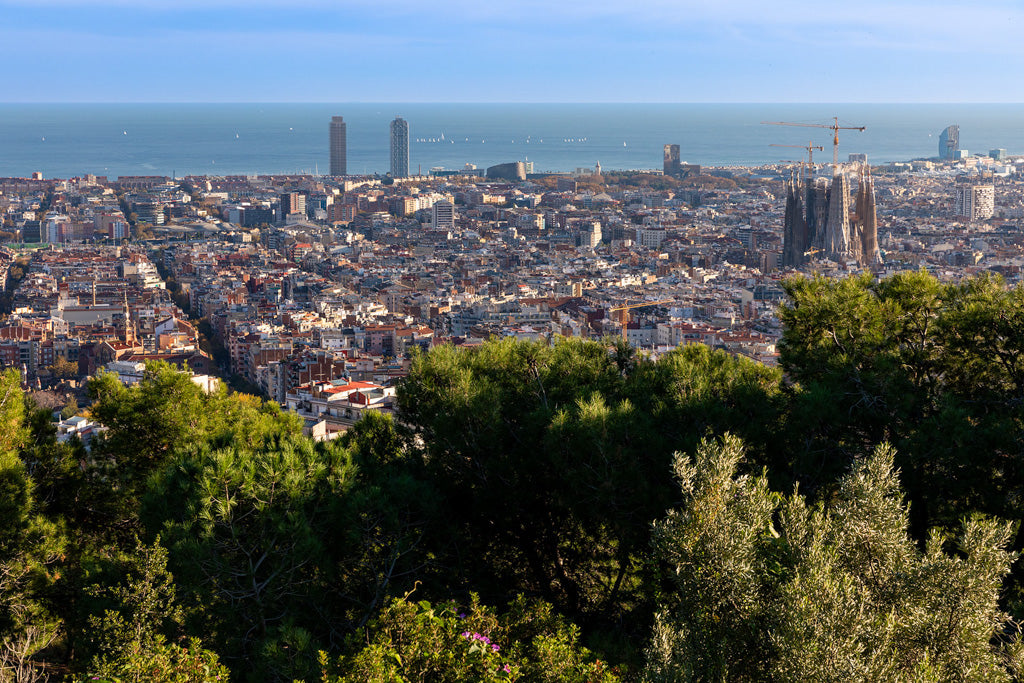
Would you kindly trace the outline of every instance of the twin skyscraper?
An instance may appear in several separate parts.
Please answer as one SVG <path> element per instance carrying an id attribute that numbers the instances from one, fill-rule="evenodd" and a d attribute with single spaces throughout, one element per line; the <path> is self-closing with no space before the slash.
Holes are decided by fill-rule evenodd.
<path id="1" fill-rule="evenodd" d="M 390 175 L 395 178 L 404 178 L 409 176 L 409 129 L 408 122 L 398 115 L 390 124 Z M 347 176 L 347 125 L 341 116 L 333 116 L 329 125 L 330 176 Z"/>
<path id="2" fill-rule="evenodd" d="M 390 124 L 390 173 L 393 178 L 404 178 L 409 176 L 409 124 L 402 117 L 397 116 Z"/>
<path id="3" fill-rule="evenodd" d="M 333 116 L 329 125 L 330 176 L 342 176 L 347 175 L 347 127 L 342 116 Z"/>

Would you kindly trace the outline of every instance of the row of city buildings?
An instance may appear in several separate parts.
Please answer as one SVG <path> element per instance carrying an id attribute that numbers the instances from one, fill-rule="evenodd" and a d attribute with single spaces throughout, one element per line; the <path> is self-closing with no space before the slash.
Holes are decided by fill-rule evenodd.
<path id="1" fill-rule="evenodd" d="M 25 276 L 7 285 L 11 310 L 0 323 L 0 365 L 22 371 L 28 383 L 51 382 L 54 368 L 74 362 L 81 377 L 105 367 L 131 382 L 147 359 L 164 359 L 197 374 L 226 376 L 303 415 L 310 433 L 326 439 L 344 430 L 368 410 L 394 410 L 396 384 L 407 370 L 411 353 L 443 343 L 471 346 L 493 337 L 545 340 L 561 335 L 598 339 L 614 334 L 652 355 L 697 342 L 773 365 L 781 331 L 775 307 L 785 298 L 780 280 L 805 271 L 837 276 L 868 270 L 880 275 L 922 267 L 945 279 L 986 271 L 1019 282 L 1024 261 L 1024 161 L 959 161 L 886 165 L 855 173 L 856 194 L 844 174 L 796 181 L 789 166 L 695 169 L 670 176 L 581 173 L 576 177 L 499 181 L 466 175 L 407 179 L 298 176 L 151 178 L 0 179 L 0 209 L 7 232 L 22 238 L 28 225 L 51 214 L 94 228 L 26 251 L 0 250 L 0 267 L 21 261 Z M 116 211 L 127 222 L 143 223 L 136 209 L 150 202 L 166 202 L 163 224 L 149 223 L 152 237 L 125 245 L 103 245 L 94 222 L 96 211 Z M 986 184 L 998 189 L 993 218 L 981 220 L 957 215 L 956 192 Z"/>

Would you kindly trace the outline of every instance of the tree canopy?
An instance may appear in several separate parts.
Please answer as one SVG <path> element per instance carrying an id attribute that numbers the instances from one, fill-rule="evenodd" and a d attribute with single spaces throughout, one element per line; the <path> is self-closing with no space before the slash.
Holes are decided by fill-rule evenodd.
<path id="1" fill-rule="evenodd" d="M 538 593 L 570 613 L 596 619 L 618 619 L 624 610 L 649 609 L 649 599 L 639 575 L 649 541 L 649 522 L 667 507 L 672 493 L 665 476 L 674 447 L 696 443 L 707 431 L 761 429 L 764 423 L 749 419 L 773 414 L 781 380 L 779 372 L 700 346 L 687 347 L 657 360 L 629 358 L 625 350 L 597 342 L 563 339 L 549 345 L 511 340 L 493 341 L 469 353 L 443 346 L 416 358 L 399 394 L 402 417 L 425 447 L 424 467 L 438 488 L 455 545 L 452 559 L 459 576 L 493 576 L 497 586 L 475 586 L 498 596 L 507 585 Z"/>
<path id="2" fill-rule="evenodd" d="M 802 390 L 795 409 L 794 428 L 802 430 L 806 446 L 797 456 L 796 475 L 813 488 L 833 480 L 853 456 L 888 440 L 897 448 L 897 463 L 911 503 L 912 531 L 920 539 L 929 525 L 952 525 L 971 510 L 1019 519 L 1024 491 L 1024 415 L 1021 397 L 1024 385 L 1024 292 L 988 275 L 945 285 L 924 272 L 911 272 L 876 281 L 867 276 L 838 280 L 799 277 L 784 284 L 791 301 L 779 309 L 785 329 L 780 346 L 782 366 Z"/>
<path id="3" fill-rule="evenodd" d="M 909 534 L 907 508 L 902 498 L 890 446 L 879 447 L 842 478 L 835 499 L 812 506 L 797 492 L 785 497 L 770 490 L 765 476 L 736 475 L 744 448 L 737 438 L 728 435 L 719 442 L 703 441 L 694 458 L 678 455 L 674 467 L 683 496 L 682 505 L 655 526 L 655 552 L 673 568 L 674 593 L 668 607 L 659 614 L 649 653 L 647 677 L 651 680 L 903 681 L 1015 680 L 1024 661 L 1018 626 L 998 605 L 1000 589 L 1016 554 L 1005 551 L 1012 525 L 976 517 L 965 520 L 956 538 L 934 530 L 921 551 Z"/>
<path id="4" fill-rule="evenodd" d="M 1024 538 L 1008 521 L 1022 517 L 1024 292 L 990 276 L 943 284 L 923 272 L 890 277 L 787 280 L 779 369 L 698 344 L 650 358 L 615 340 L 490 341 L 469 350 L 443 345 L 413 356 L 409 375 L 400 383 L 396 417 L 371 412 L 336 441 L 319 443 L 304 435 L 303 420 L 255 397 L 221 390 L 206 393 L 175 367 L 154 363 L 132 388 L 103 373 L 89 380 L 87 415 L 104 426 L 91 445 L 58 441 L 51 414 L 23 394 L 18 372 L 0 373 L 0 680 L 278 681 L 431 680 L 613 681 L 618 680 L 1011 680 L 1020 674 L 1021 571 L 1014 563 Z"/>

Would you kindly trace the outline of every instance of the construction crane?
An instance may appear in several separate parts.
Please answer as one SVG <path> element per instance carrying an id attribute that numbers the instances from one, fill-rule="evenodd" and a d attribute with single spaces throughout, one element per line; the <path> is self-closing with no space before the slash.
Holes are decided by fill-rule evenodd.
<path id="1" fill-rule="evenodd" d="M 833 160 L 832 164 L 834 173 L 838 164 L 838 160 L 839 130 L 855 130 L 863 132 L 866 128 L 863 126 L 839 126 L 838 117 L 833 117 L 833 124 L 816 124 L 810 123 L 788 122 L 762 121 L 761 124 L 772 125 L 780 125 L 802 127 L 812 127 L 829 129 L 833 131 Z"/>
<path id="2" fill-rule="evenodd" d="M 609 313 L 616 312 L 621 312 L 621 319 L 622 337 L 623 341 L 627 341 L 627 332 L 629 317 L 629 310 L 651 306 L 677 303 L 674 299 L 672 300 L 663 300 L 637 303 L 624 305 L 607 309 Z"/>
<path id="3" fill-rule="evenodd" d="M 808 178 L 810 181 L 813 177 L 814 170 L 813 161 L 813 150 L 823 151 L 823 146 L 814 146 L 810 140 L 807 145 L 792 145 L 771 143 L 770 146 L 781 147 L 785 147 L 807 149 L 808 157 L 806 164 L 808 171 Z M 802 160 L 800 163 L 803 164 Z"/>
<path id="4" fill-rule="evenodd" d="M 799 168 L 801 174 L 800 179 L 803 180 L 803 176 L 806 164 L 806 160 L 779 159 L 779 163 L 785 164 L 789 164 Z"/>

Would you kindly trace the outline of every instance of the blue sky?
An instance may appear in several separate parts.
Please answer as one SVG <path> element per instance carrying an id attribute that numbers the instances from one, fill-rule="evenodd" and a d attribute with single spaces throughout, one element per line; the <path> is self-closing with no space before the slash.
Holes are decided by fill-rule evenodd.
<path id="1" fill-rule="evenodd" d="M 1024 102 L 1024 50 L 1019 37 L 1024 26 L 1024 4 L 1017 0 L 958 1 L 864 0 L 840 5 L 822 0 L 510 0 L 77 0 L 0 0 L 0 102 L 792 102 Z"/>

